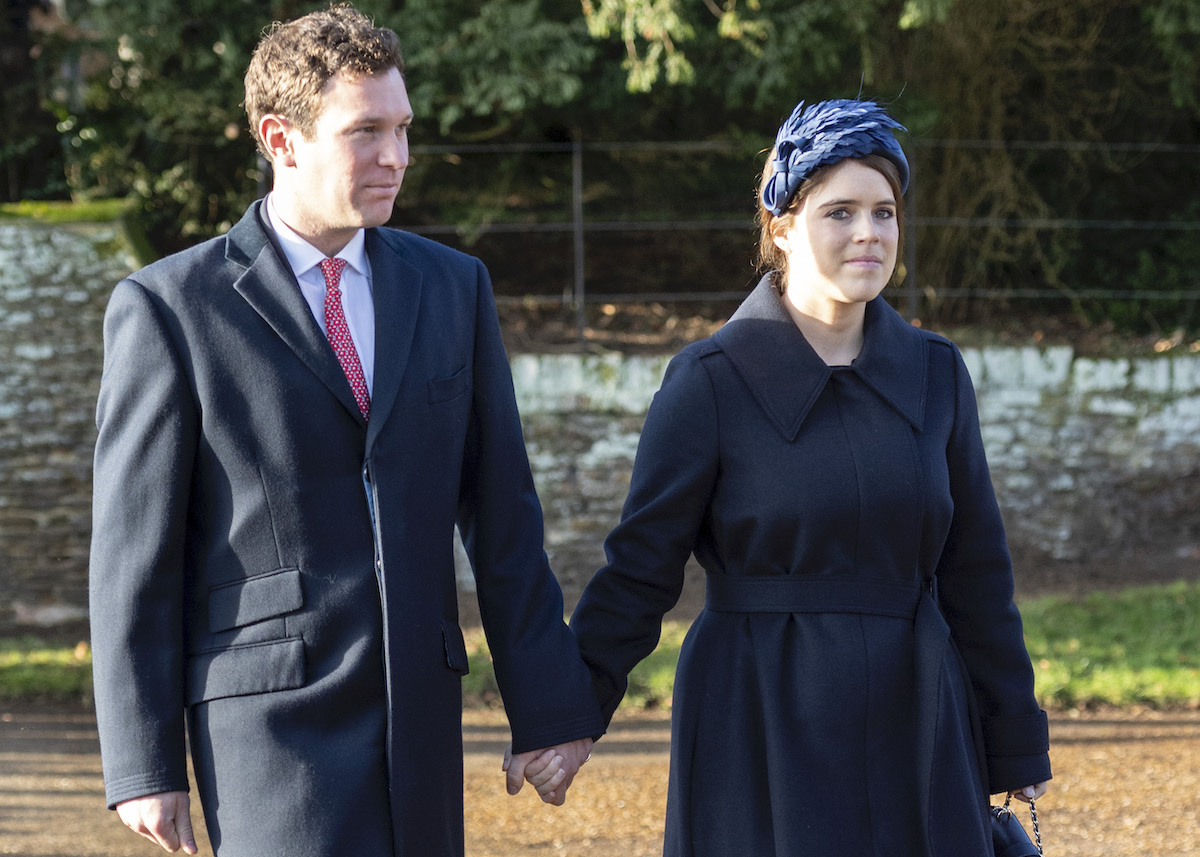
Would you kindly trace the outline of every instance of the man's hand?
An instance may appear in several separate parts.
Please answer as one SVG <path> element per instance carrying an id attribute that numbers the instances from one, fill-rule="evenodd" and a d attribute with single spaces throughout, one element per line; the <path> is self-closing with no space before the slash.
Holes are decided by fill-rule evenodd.
<path id="1" fill-rule="evenodd" d="M 122 802 L 116 805 L 116 810 L 123 823 L 132 830 L 146 838 L 161 845 L 167 851 L 173 853 L 182 848 L 187 854 L 196 855 L 197 851 L 190 818 L 190 801 L 186 791 L 174 791 L 155 794 Z"/>
<path id="2" fill-rule="evenodd" d="M 507 772 L 507 790 L 510 795 L 518 794 L 526 780 L 533 785 L 544 802 L 557 806 L 563 805 L 568 790 L 576 774 L 589 757 L 593 743 L 592 739 L 586 738 L 542 750 L 531 751 L 513 756 L 510 748 L 506 750 L 503 770 Z"/>

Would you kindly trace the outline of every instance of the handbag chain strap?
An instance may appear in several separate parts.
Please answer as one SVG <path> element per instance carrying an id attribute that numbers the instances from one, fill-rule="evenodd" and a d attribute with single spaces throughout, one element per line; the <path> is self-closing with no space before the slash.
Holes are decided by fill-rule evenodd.
<path id="1" fill-rule="evenodd" d="M 1031 799 L 1028 801 L 1032 820 L 1032 825 L 1035 843 L 1039 857 L 1043 857 L 1043 846 L 1039 826 L 1038 818 L 1035 801 Z M 1006 796 L 1006 798 L 1003 809 L 1011 814 L 1009 807 L 1013 796 L 1010 794 Z"/>

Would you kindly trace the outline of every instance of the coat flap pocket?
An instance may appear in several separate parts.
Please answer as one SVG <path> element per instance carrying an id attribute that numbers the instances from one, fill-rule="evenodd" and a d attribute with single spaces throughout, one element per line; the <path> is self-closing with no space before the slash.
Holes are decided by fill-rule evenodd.
<path id="1" fill-rule="evenodd" d="M 457 397 L 471 388 L 471 376 L 466 366 L 450 377 L 441 379 L 434 379 L 427 382 L 428 403 L 432 404 L 449 400 Z"/>
<path id="2" fill-rule="evenodd" d="M 305 678 L 303 642 L 299 639 L 284 639 L 199 653 L 188 660 L 187 704 L 192 705 L 214 699 L 291 689 L 303 686 Z"/>
<path id="3" fill-rule="evenodd" d="M 209 629 L 214 633 L 249 624 L 297 610 L 303 605 L 300 572 L 295 568 L 286 568 L 219 586 L 211 590 L 209 596 Z"/>
<path id="4" fill-rule="evenodd" d="M 449 620 L 443 620 L 442 628 L 447 665 L 454 671 L 463 676 L 469 673 L 469 662 L 464 639 L 461 629 L 457 623 Z"/>

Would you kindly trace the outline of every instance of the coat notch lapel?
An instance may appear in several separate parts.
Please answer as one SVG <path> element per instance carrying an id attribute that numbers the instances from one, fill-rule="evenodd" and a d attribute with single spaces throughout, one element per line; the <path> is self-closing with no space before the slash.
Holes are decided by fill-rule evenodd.
<path id="1" fill-rule="evenodd" d="M 367 230 L 366 247 L 372 270 L 373 298 L 376 326 L 375 366 L 370 419 L 367 440 L 368 448 L 394 410 L 414 340 L 423 284 L 423 272 L 404 258 L 403 248 L 392 235 L 382 230 Z"/>
<path id="2" fill-rule="evenodd" d="M 363 419 L 348 381 L 331 347 L 319 328 L 291 270 L 268 236 L 259 212 L 260 201 L 252 205 L 242 220 L 231 229 L 226 238 L 226 258 L 246 269 L 233 285 L 235 289 L 297 356 L 330 390 L 341 403 L 359 420 Z"/>
<path id="3" fill-rule="evenodd" d="M 768 276 L 764 277 L 727 323 L 712 337 L 730 360 L 776 428 L 790 441 L 794 441 L 809 411 L 829 381 L 832 371 L 817 355 L 788 314 Z M 898 412 L 917 431 L 923 426 L 928 371 L 928 335 L 911 326 L 880 295 L 866 305 L 863 349 L 851 368 L 886 404 Z"/>
<path id="4" fill-rule="evenodd" d="M 764 277 L 726 324 L 712 338 L 726 355 L 772 423 L 786 440 L 794 441 L 806 417 L 830 378 L 831 370 L 812 349 L 782 305 L 768 275 Z"/>
<path id="5" fill-rule="evenodd" d="M 865 338 L 863 351 L 852 365 L 857 374 L 879 397 L 902 416 L 917 431 L 922 430 L 928 381 L 928 336 L 907 322 L 880 296 L 867 304 L 865 322 Z"/>

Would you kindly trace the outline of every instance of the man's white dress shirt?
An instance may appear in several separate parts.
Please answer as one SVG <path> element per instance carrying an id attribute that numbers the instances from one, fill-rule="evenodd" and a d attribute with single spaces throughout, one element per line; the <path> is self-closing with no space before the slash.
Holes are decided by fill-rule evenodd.
<path id="1" fill-rule="evenodd" d="M 361 227 L 336 256 L 348 262 L 341 276 L 340 287 L 343 308 L 350 334 L 355 345 L 369 394 L 373 391 L 373 378 L 375 346 L 375 325 L 371 270 L 365 247 L 365 233 Z M 327 256 L 300 236 L 281 219 L 273 204 L 272 195 L 268 194 L 265 207 L 268 224 L 276 235 L 318 325 L 326 336 L 325 305 L 326 282 L 319 265 Z"/>

